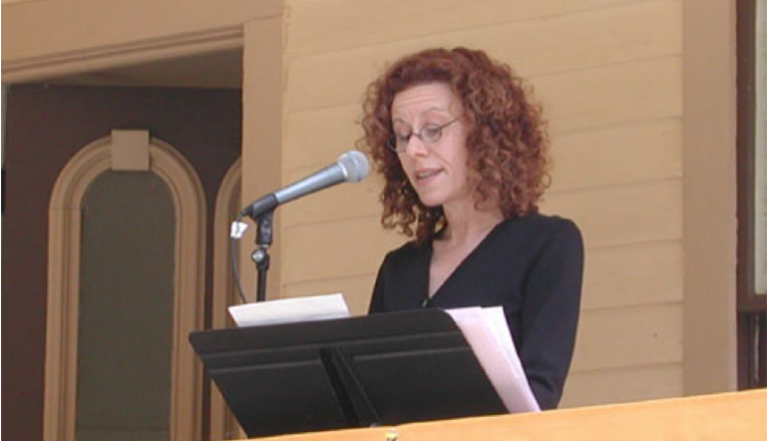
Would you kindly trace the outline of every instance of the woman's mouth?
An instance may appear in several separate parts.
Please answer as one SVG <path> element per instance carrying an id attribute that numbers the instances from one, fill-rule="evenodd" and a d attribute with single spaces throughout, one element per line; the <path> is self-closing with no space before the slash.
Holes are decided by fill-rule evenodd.
<path id="1" fill-rule="evenodd" d="M 431 179 L 437 175 L 442 172 L 442 169 L 436 168 L 438 169 L 425 169 L 417 170 L 414 174 L 417 183 L 421 185 L 425 184 L 431 181 Z"/>

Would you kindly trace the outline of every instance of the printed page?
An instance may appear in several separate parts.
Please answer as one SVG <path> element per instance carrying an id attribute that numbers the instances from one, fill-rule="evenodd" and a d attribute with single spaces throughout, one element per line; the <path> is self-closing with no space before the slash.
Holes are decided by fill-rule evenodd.
<path id="1" fill-rule="evenodd" d="M 446 311 L 454 320 L 468 342 L 482 367 L 508 411 L 512 413 L 540 411 L 538 404 L 529 386 L 511 336 L 501 307 L 485 308 L 473 307 L 448 310 Z"/>
<path id="2" fill-rule="evenodd" d="M 351 317 L 347 305 L 341 293 L 273 300 L 229 307 L 229 312 L 237 325 L 241 327 L 290 323 L 306 321 L 342 318 Z"/>

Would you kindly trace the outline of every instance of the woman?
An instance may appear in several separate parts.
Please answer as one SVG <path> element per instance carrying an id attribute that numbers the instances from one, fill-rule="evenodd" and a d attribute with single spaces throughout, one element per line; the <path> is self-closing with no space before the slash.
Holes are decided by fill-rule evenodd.
<path id="1" fill-rule="evenodd" d="M 425 307 L 447 308 L 502 305 L 530 386 L 542 409 L 557 407 L 572 356 L 578 319 L 583 265 L 583 243 L 578 229 L 570 220 L 538 214 L 538 203 L 548 183 L 546 154 L 548 143 L 540 110 L 529 101 L 529 92 L 507 66 L 493 61 L 482 51 L 458 48 L 426 50 L 399 60 L 368 88 L 362 123 L 365 133 L 358 146 L 368 151 L 378 172 L 386 179 L 380 199 L 384 208 L 381 222 L 385 228 L 396 228 L 414 240 L 387 255 L 379 271 L 370 307 L 371 314 Z"/>

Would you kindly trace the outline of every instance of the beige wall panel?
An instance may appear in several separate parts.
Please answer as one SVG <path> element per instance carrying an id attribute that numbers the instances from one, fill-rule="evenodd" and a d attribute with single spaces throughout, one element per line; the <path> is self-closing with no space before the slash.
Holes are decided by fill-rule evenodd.
<path id="1" fill-rule="evenodd" d="M 361 104 L 354 104 L 313 111 L 288 113 L 285 117 L 285 142 L 283 147 L 285 164 L 284 170 L 290 171 L 302 168 L 320 166 L 332 161 L 341 153 L 354 148 L 355 141 L 364 134 L 359 123 L 362 116 Z"/>
<path id="2" fill-rule="evenodd" d="M 296 1 L 287 1 L 290 14 L 290 36 L 287 54 L 292 57 L 304 56 L 313 53 L 333 51 L 449 32 L 459 29 L 479 28 L 512 22 L 521 22 L 534 20 L 538 22 L 568 14 L 583 12 L 587 14 L 596 9 L 640 2 L 629 0 L 534 1 L 526 0 L 477 0 L 470 2 L 463 0 L 443 0 L 417 1 L 401 0 L 384 2 L 373 0 L 364 1 L 354 0 Z"/>
<path id="3" fill-rule="evenodd" d="M 600 248 L 588 250 L 586 256 L 581 309 L 586 310 L 645 305 L 650 304 L 682 301 L 683 293 L 682 266 L 682 241 L 676 241 L 654 242 L 614 247 Z"/>
<path id="4" fill-rule="evenodd" d="M 681 3 L 675 0 L 618 6 L 614 8 L 596 9 L 582 13 L 553 18 L 549 20 L 528 22 L 519 29 L 512 25 L 493 28 L 494 33 L 488 39 L 478 39 L 478 45 L 482 48 L 487 46 L 493 55 L 508 62 L 519 73 L 525 77 L 535 77 L 556 72 L 587 69 L 610 64 L 617 64 L 639 60 L 679 55 L 682 51 L 681 18 Z"/>
<path id="5" fill-rule="evenodd" d="M 671 363 L 680 363 L 682 359 L 682 307 L 680 303 L 667 304 L 604 310 L 584 311 L 581 316 L 572 368 L 573 372 L 611 368 L 616 368 Z"/>
<path id="6" fill-rule="evenodd" d="M 639 185 L 631 185 L 572 192 L 551 197 L 547 207 L 550 212 L 562 214 L 575 219 L 583 234 L 588 248 L 594 248 L 677 239 L 681 237 L 680 205 L 681 201 L 679 180 L 667 180 Z M 384 232 L 379 225 L 378 215 L 340 218 L 336 219 L 312 219 L 305 210 L 303 219 L 299 211 L 288 212 L 287 207 L 283 217 L 283 247 L 286 263 L 283 282 L 288 283 L 374 273 L 385 252 L 404 240 L 392 232 Z M 326 217 L 331 210 L 324 209 L 316 212 Z M 336 205 L 343 206 L 343 201 L 336 201 Z M 309 203 L 315 197 L 304 200 Z"/>
<path id="7" fill-rule="evenodd" d="M 533 79 L 538 98 L 546 105 L 551 133 L 556 134 L 562 132 L 601 127 L 633 121 L 656 118 L 676 117 L 682 115 L 681 85 L 681 61 L 679 57 L 669 57 L 605 67 L 596 69 L 552 75 Z"/>
<path id="8" fill-rule="evenodd" d="M 681 45 L 679 2 L 638 4 L 606 9 L 598 9 L 585 13 L 559 16 L 543 21 L 517 22 L 502 26 L 488 27 L 418 39 L 409 39 L 374 47 L 364 47 L 289 60 L 288 69 L 288 87 L 286 95 L 286 107 L 289 111 L 311 107 L 336 105 L 355 101 L 367 84 L 387 64 L 401 55 L 421 48 L 442 45 L 450 46 L 459 45 L 482 48 L 494 57 L 508 62 L 517 72 L 528 78 L 554 73 L 679 54 Z"/>
<path id="9" fill-rule="evenodd" d="M 558 214 L 573 219 L 580 228 L 588 248 L 595 248 L 682 238 L 682 187 L 679 179 L 669 179 L 661 181 L 558 193 L 550 195 L 542 206 L 542 212 Z"/>
<path id="10" fill-rule="evenodd" d="M 553 135 L 551 141 L 552 175 L 552 185 L 548 191 L 555 192 L 575 189 L 622 184 L 675 177 L 682 177 L 682 143 L 681 122 L 679 118 L 649 120 L 601 129 L 559 134 Z"/>
<path id="11" fill-rule="evenodd" d="M 404 242 L 403 238 L 395 233 L 382 230 L 377 218 L 356 218 L 283 229 L 283 251 L 285 258 L 282 280 L 284 284 L 299 282 L 372 274 L 376 272 L 386 252 Z"/>
<path id="12" fill-rule="evenodd" d="M 63 55 L 75 51 L 113 46 L 122 46 L 132 42 L 144 42 L 176 35 L 187 35 L 204 34 L 219 29 L 239 29 L 244 22 L 253 19 L 278 16 L 282 13 L 282 3 L 277 0 L 248 1 L 244 2 L 214 2 L 206 0 L 186 0 L 183 5 L 172 1 L 144 0 L 117 0 L 103 1 L 81 0 L 46 0 L 3 5 L 2 36 L 2 62 L 54 54 Z"/>
<path id="13" fill-rule="evenodd" d="M 569 376 L 565 386 L 564 394 L 559 407 L 564 408 L 625 402 L 631 402 L 682 396 L 682 368 L 678 363 L 654 366 L 645 366 L 634 368 L 603 370 L 582 372 L 572 372 Z"/>

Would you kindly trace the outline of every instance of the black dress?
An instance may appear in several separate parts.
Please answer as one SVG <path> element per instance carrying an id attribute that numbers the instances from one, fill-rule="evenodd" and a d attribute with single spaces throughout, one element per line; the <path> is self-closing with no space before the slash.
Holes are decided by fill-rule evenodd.
<path id="1" fill-rule="evenodd" d="M 379 270 L 369 312 L 376 313 L 431 307 L 446 309 L 473 306 L 502 306 L 516 347 L 533 393 L 542 409 L 555 408 L 559 402 L 573 353 L 579 313 L 583 268 L 583 244 L 580 232 L 572 221 L 558 217 L 533 214 L 504 221 L 495 227 L 459 265 L 432 297 L 428 298 L 429 272 L 432 250 L 431 241 L 419 247 L 411 242 L 387 254 Z"/>

